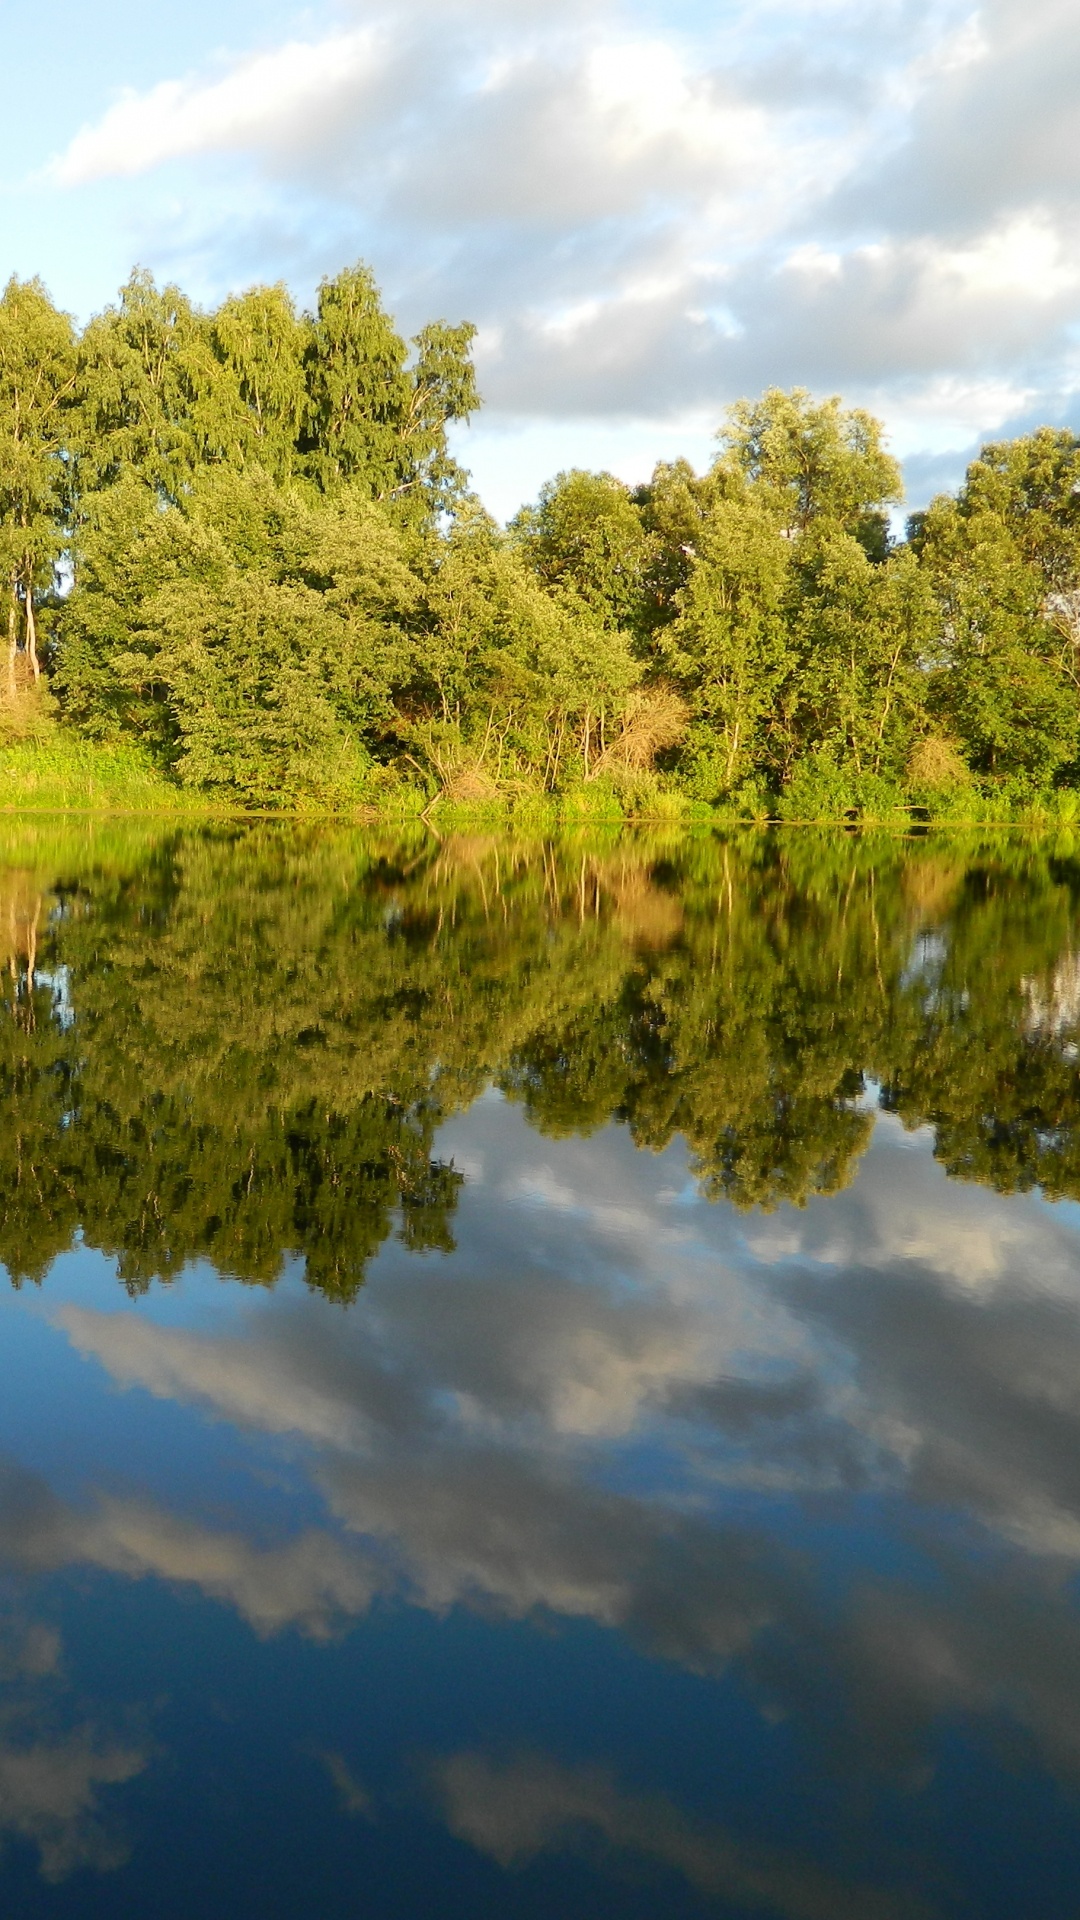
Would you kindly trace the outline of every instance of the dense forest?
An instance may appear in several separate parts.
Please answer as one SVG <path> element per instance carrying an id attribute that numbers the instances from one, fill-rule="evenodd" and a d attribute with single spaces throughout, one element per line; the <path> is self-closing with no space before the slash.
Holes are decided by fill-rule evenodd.
<path id="1" fill-rule="evenodd" d="M 0 1259 L 14 1280 L 40 1279 L 75 1236 L 117 1258 L 121 1277 L 134 1292 L 202 1257 L 249 1283 L 271 1284 L 297 1258 L 311 1286 L 347 1302 L 389 1234 L 418 1249 L 450 1248 L 462 1175 L 437 1154 L 437 1127 L 493 1083 L 544 1134 L 585 1135 L 615 1120 L 646 1150 L 682 1140 L 705 1196 L 764 1209 L 844 1187 L 869 1142 L 876 1105 L 934 1130 L 937 1156 L 954 1178 L 1080 1200 L 1080 873 L 1072 833 L 984 842 L 829 833 L 578 837 L 558 843 L 498 836 L 373 838 L 342 826 L 237 822 L 209 828 L 80 828 L 42 824 L 0 836 Z"/>
<path id="2" fill-rule="evenodd" d="M 448 450 L 448 430 L 478 408 L 469 325 L 429 324 L 409 343 L 394 329 L 369 270 L 356 266 L 321 284 L 315 313 L 299 313 L 284 286 L 256 287 L 208 312 L 137 271 L 112 306 L 78 330 L 37 282 L 10 281 L 0 300 L 0 570 L 6 586 L 7 668 L 0 676 L 0 744 L 68 739 L 126 748 L 175 786 L 232 808 L 505 807 L 658 816 L 694 810 L 755 819 L 1075 817 L 1080 811 L 1080 439 L 1057 428 L 982 449 L 957 497 L 940 497 L 894 536 L 902 482 L 878 421 L 835 400 L 775 390 L 729 410 L 709 472 L 663 463 L 636 489 L 604 473 L 562 472 L 503 530 L 486 513 Z"/>

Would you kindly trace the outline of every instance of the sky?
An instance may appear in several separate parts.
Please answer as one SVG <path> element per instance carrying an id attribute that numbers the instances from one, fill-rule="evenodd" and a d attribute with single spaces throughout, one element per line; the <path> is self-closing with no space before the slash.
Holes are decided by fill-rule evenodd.
<path id="1" fill-rule="evenodd" d="M 877 411 L 905 465 L 911 507 L 958 479 L 982 440 L 1080 419 L 1080 7 L 1052 0 L 778 0 L 395 0 L 314 0 L 187 0 L 182 8 L 146 7 L 145 0 L 53 1 L 46 16 L 23 0 L 0 0 L 7 86 L 0 135 L 0 273 L 37 274 L 80 321 L 109 301 L 136 262 L 209 303 L 252 282 L 284 280 L 309 305 L 321 277 L 360 257 L 372 265 L 398 323 L 409 334 L 430 318 L 473 320 L 484 409 L 456 445 L 491 510 L 506 518 L 555 471 L 580 464 L 643 480 L 658 457 L 707 464 L 725 408 L 738 396 L 797 384 Z"/>

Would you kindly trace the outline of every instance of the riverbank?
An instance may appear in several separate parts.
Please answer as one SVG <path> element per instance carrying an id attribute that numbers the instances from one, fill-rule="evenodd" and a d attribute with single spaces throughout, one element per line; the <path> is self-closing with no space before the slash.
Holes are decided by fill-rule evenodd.
<path id="1" fill-rule="evenodd" d="M 183 815 L 206 814 L 213 810 L 204 798 L 169 781 L 137 747 L 109 746 L 55 734 L 46 741 L 15 742 L 0 747 L 0 811 L 140 812 Z"/>
<path id="2" fill-rule="evenodd" d="M 758 796 L 728 805 L 702 803 L 669 784 L 628 790 L 601 779 L 558 795 L 516 790 L 469 800 L 452 793 L 430 793 L 403 778 L 384 781 L 369 794 L 352 796 L 335 805 L 322 796 L 309 802 L 295 793 L 283 797 L 280 807 L 245 808 L 172 780 L 138 746 L 98 744 L 68 733 L 54 723 L 38 736 L 0 744 L 0 813 L 134 814 L 199 819 L 251 817 L 327 818 L 373 824 L 419 822 L 436 832 L 465 826 L 541 833 L 573 826 L 727 827 L 777 824 L 797 826 L 846 825 L 902 830 L 925 827 L 1073 826 L 1080 823 L 1080 794 L 1071 788 L 1042 793 L 977 787 L 911 796 L 884 786 L 871 795 L 839 791 L 828 801 L 818 789 L 815 808 L 798 803 L 807 796 Z"/>

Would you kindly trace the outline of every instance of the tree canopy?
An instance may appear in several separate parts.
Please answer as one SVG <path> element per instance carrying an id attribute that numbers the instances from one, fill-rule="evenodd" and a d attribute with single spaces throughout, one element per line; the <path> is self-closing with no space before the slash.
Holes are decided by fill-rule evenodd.
<path id="1" fill-rule="evenodd" d="M 748 818 L 1006 817 L 1028 807 L 1068 819 L 1080 808 L 1080 439 L 1060 428 L 984 448 L 956 497 L 940 496 L 897 534 L 901 479 L 879 421 L 835 398 L 775 389 L 729 408 L 708 473 L 670 462 L 634 488 L 609 473 L 561 472 L 502 530 L 471 493 L 451 441 L 479 404 L 468 323 L 431 322 L 406 341 L 362 263 L 323 281 L 312 313 L 299 312 L 285 286 L 253 287 L 206 312 L 141 270 L 80 333 L 36 282 L 11 281 L 0 299 L 0 569 L 6 582 L 8 665 L 0 739 L 28 682 L 45 674 L 56 725 L 95 741 L 132 742 L 170 780 L 232 806 L 266 808 L 520 804 L 550 796 L 581 809 L 644 814 L 694 805 Z"/>

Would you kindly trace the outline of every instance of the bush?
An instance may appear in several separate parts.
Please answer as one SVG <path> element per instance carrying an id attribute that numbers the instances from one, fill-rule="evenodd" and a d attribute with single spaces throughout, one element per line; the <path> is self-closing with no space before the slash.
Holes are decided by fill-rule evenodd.
<path id="1" fill-rule="evenodd" d="M 779 818 L 789 822 L 839 820 L 857 812 L 854 769 L 839 767 L 830 754 L 823 751 L 808 756 L 796 764 L 782 791 L 778 807 Z"/>

